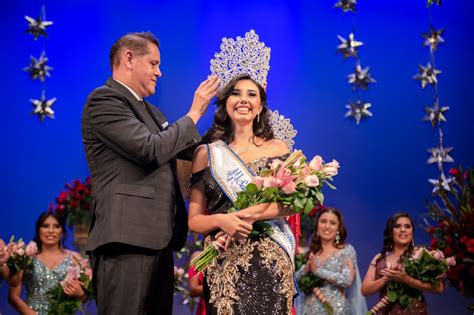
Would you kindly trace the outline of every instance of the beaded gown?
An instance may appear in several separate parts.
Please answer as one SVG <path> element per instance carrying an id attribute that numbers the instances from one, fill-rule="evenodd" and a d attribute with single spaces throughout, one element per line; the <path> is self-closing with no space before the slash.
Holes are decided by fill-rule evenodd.
<path id="1" fill-rule="evenodd" d="M 351 286 L 353 281 L 353 277 L 350 270 L 350 262 L 353 266 L 357 266 L 356 253 L 354 249 L 350 244 L 346 244 L 344 248 L 338 250 L 332 255 L 321 261 L 315 256 L 317 267 L 315 274 L 321 278 L 326 280 L 321 288 L 320 288 L 334 310 L 334 314 L 343 315 L 351 315 L 356 314 L 345 295 L 345 289 Z M 319 314 L 327 314 L 318 298 L 313 294 L 305 297 L 302 309 L 302 315 Z M 298 278 L 304 274 L 304 264 L 295 276 Z"/>
<path id="2" fill-rule="evenodd" d="M 294 269 L 292 261 L 281 247 L 268 237 L 235 241 L 226 251 L 220 253 L 218 257 L 206 268 L 204 276 L 204 292 L 207 314 L 240 314 L 279 315 L 292 313 L 292 299 L 294 291 L 293 273 Z M 233 205 L 212 177 L 208 167 L 192 175 L 191 180 L 191 186 L 202 181 L 205 187 L 206 209 L 209 214 L 226 213 Z M 255 175 L 274 158 L 261 158 L 247 163 L 249 168 Z M 214 235 L 217 231 L 210 234 Z"/>
<path id="3" fill-rule="evenodd" d="M 38 315 L 44 315 L 48 314 L 49 306 L 49 296 L 48 291 L 55 287 L 59 282 L 63 281 L 66 276 L 68 268 L 73 266 L 73 260 L 69 254 L 63 261 L 58 264 L 55 268 L 51 269 L 34 256 L 33 261 L 33 266 L 31 271 L 25 274 L 24 280 L 26 289 L 26 302 L 29 307 L 36 311 Z"/>
<path id="4" fill-rule="evenodd" d="M 399 303 L 390 304 L 381 311 L 380 314 L 387 315 L 428 315 L 428 306 L 425 300 L 424 295 L 421 300 L 412 299 L 411 304 L 404 310 Z M 386 256 L 376 263 L 376 278 L 378 279 L 382 276 L 378 273 L 382 270 L 387 268 L 387 263 Z M 386 293 L 386 288 L 383 288 L 381 292 L 380 297 L 381 299 Z"/>

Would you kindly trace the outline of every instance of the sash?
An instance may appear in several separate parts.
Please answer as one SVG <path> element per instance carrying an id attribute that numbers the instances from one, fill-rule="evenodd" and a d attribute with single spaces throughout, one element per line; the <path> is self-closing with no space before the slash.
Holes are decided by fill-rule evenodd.
<path id="1" fill-rule="evenodd" d="M 252 172 L 240 158 L 222 141 L 220 140 L 207 145 L 208 149 L 208 154 L 211 174 L 219 186 L 229 199 L 234 203 L 237 197 L 237 192 L 245 190 L 247 185 L 249 184 L 254 176 Z M 273 233 L 269 237 L 278 245 L 283 249 L 294 265 L 294 257 L 296 242 L 292 231 L 288 223 L 285 218 L 276 218 L 264 221 L 271 226 Z"/>

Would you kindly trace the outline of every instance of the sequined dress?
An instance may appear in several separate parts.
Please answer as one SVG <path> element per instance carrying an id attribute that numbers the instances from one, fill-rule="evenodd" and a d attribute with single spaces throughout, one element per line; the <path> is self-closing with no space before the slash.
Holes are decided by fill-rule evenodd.
<path id="1" fill-rule="evenodd" d="M 334 314 L 343 315 L 350 315 L 355 314 L 344 292 L 346 288 L 352 286 L 353 278 L 350 269 L 350 262 L 353 266 L 357 265 L 355 249 L 350 244 L 346 244 L 344 248 L 338 250 L 332 255 L 321 261 L 315 256 L 317 266 L 315 274 L 326 281 L 321 288 L 324 295 L 334 309 Z M 305 297 L 302 309 L 303 315 L 318 314 L 327 314 L 318 298 L 313 294 Z M 296 274 L 297 279 L 304 274 L 304 265 Z"/>
<path id="2" fill-rule="evenodd" d="M 25 274 L 26 300 L 27 305 L 34 310 L 40 315 L 44 315 L 48 314 L 49 306 L 49 299 L 48 292 L 61 281 L 63 281 L 67 273 L 69 267 L 73 266 L 73 261 L 69 254 L 68 256 L 53 269 L 48 268 L 45 264 L 35 257 L 33 259 L 33 267 L 31 271 Z"/>
<path id="3" fill-rule="evenodd" d="M 399 303 L 391 304 L 382 310 L 379 314 L 388 315 L 428 315 L 428 306 L 426 303 L 424 295 L 421 300 L 413 299 L 410 305 L 404 310 Z M 378 273 L 382 270 L 387 268 L 387 261 L 384 256 L 376 265 L 376 277 L 377 279 L 382 276 Z M 381 298 L 387 293 L 385 288 L 381 291 L 380 298 Z"/>
<path id="4" fill-rule="evenodd" d="M 292 299 L 294 291 L 293 270 L 294 270 L 292 262 L 283 249 L 268 237 L 257 238 L 238 241 L 215 259 L 205 270 L 204 296 L 206 300 L 206 308 L 207 314 L 257 314 L 261 315 L 270 314 L 279 315 L 292 313 Z M 208 167 L 192 175 L 191 180 L 191 186 L 201 181 L 205 184 L 206 208 L 209 214 L 226 213 L 232 204 L 212 177 Z M 252 172 L 257 173 L 273 159 L 271 158 L 261 158 L 248 163 L 248 167 Z"/>

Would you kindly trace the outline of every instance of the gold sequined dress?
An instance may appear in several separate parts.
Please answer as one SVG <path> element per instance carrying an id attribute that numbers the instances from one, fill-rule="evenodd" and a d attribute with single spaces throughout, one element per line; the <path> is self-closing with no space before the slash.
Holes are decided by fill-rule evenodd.
<path id="1" fill-rule="evenodd" d="M 206 269 L 204 275 L 204 292 L 207 314 L 257 314 L 261 315 L 270 314 L 279 315 L 292 313 L 292 301 L 294 286 L 293 276 L 294 268 L 291 260 L 281 247 L 268 237 L 262 237 L 255 239 L 248 239 L 237 241 L 229 248 L 218 256 Z M 209 214 L 225 213 L 233 205 L 212 177 L 208 167 L 192 175 L 191 180 L 191 186 L 201 181 L 205 184 L 206 208 Z M 255 175 L 273 159 L 271 158 L 261 158 L 247 163 L 249 168 Z M 214 231 L 207 239 L 219 231 Z"/>

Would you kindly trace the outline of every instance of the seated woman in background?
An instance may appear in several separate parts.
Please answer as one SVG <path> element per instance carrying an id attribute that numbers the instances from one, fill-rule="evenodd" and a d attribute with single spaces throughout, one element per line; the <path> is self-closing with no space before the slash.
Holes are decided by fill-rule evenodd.
<path id="1" fill-rule="evenodd" d="M 386 292 L 386 286 L 389 281 L 394 281 L 401 282 L 421 291 L 439 293 L 443 292 L 443 287 L 441 280 L 437 286 L 433 287 L 429 284 L 420 281 L 411 277 L 404 272 L 402 262 L 402 258 L 413 256 L 417 250 L 415 248 L 413 239 L 414 233 L 414 225 L 412 220 L 408 213 L 395 213 L 387 222 L 384 232 L 384 236 L 383 247 L 380 253 L 374 257 L 369 267 L 362 284 L 362 294 L 368 296 L 379 292 L 381 298 L 385 296 Z M 402 315 L 417 314 L 428 314 L 428 307 L 425 301 L 424 297 L 420 300 L 416 299 L 412 299 L 410 305 L 404 310 L 399 303 L 392 303 L 382 309 L 378 314 Z"/>
<path id="2" fill-rule="evenodd" d="M 326 313 L 321 300 L 326 300 L 334 308 L 334 314 L 361 315 L 365 315 L 367 311 L 365 300 L 360 293 L 360 278 L 357 265 L 356 253 L 352 245 L 346 243 L 347 232 L 342 215 L 338 209 L 327 207 L 319 211 L 316 222 L 316 226 L 307 255 L 307 262 L 296 274 L 298 279 L 305 273 L 313 273 L 320 278 L 324 280 L 324 284 L 314 290 L 314 294 L 309 295 L 305 297 L 302 309 L 302 314 L 324 314 Z"/>
<path id="3" fill-rule="evenodd" d="M 26 273 L 20 272 L 19 277 L 20 281 L 15 285 L 10 285 L 8 301 L 20 314 L 48 314 L 49 306 L 49 296 L 48 292 L 59 283 L 65 279 L 68 268 L 76 264 L 75 257 L 79 260 L 82 259 L 79 253 L 71 251 L 65 249 L 63 245 L 66 230 L 64 220 L 56 214 L 51 212 L 42 212 L 35 224 L 35 241 L 38 247 L 38 252 L 33 259 L 33 265 L 32 270 Z M 72 296 L 84 298 L 85 294 L 83 288 L 78 280 L 70 280 L 65 283 L 63 287 L 66 294 Z M 22 280 L 26 288 L 26 301 L 21 300 Z"/>

